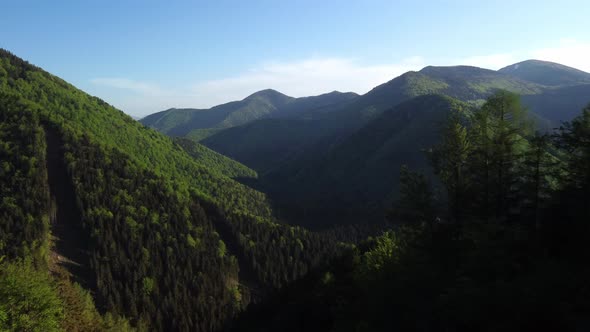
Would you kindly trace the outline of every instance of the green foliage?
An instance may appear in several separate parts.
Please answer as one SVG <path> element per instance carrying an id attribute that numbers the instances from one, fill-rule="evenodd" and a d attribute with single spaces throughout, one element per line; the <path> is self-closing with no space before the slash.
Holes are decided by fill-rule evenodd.
<path id="1" fill-rule="evenodd" d="M 470 164 L 474 191 L 484 193 L 476 209 L 488 217 L 505 218 L 512 207 L 513 192 L 514 184 L 517 179 L 517 164 L 521 156 L 519 149 L 523 144 L 523 138 L 530 134 L 531 127 L 527 120 L 526 111 L 520 103 L 519 96 L 506 91 L 500 91 L 488 99 L 486 103 L 474 115 L 470 132 L 471 140 L 473 144 L 473 151 Z"/>
<path id="2" fill-rule="evenodd" d="M 226 128 L 244 124 L 277 111 L 282 107 L 286 105 L 294 99 L 273 90 L 263 90 L 252 95 L 241 101 L 232 102 L 214 107 L 206 110 L 192 109 L 172 109 L 147 116 L 141 120 L 142 123 L 172 136 L 183 136 L 196 129 Z"/>
<path id="3" fill-rule="evenodd" d="M 306 330 L 369 331 L 497 331 L 549 330 L 572 331 L 588 328 L 587 314 L 590 310 L 590 302 L 587 292 L 590 273 L 585 263 L 590 257 L 587 240 L 590 235 L 588 201 L 590 184 L 587 180 L 590 109 L 585 109 L 581 115 L 563 126 L 550 142 L 547 136 L 527 137 L 528 143 L 518 133 L 527 132 L 523 124 L 499 124 L 503 117 L 500 107 L 513 98 L 500 95 L 476 115 L 486 115 L 467 127 L 467 133 L 475 149 L 488 147 L 491 192 L 498 193 L 499 178 L 498 165 L 510 165 L 502 171 L 510 172 L 516 181 L 504 183 L 510 186 L 509 209 L 501 218 L 490 218 L 486 206 L 470 206 L 460 222 L 442 219 L 433 223 L 407 223 L 355 248 L 326 268 L 287 288 L 280 297 L 259 312 L 244 316 L 236 330 L 246 327 L 250 330 L 280 328 L 272 322 L 279 321 L 285 326 L 296 324 Z M 465 162 L 464 177 L 472 179 L 486 171 L 473 166 L 482 163 L 470 155 Z M 416 197 L 430 197 L 430 189 L 424 185 L 424 178 L 414 174 L 411 188 L 421 188 L 423 193 L 414 192 Z M 469 190 L 469 195 L 461 204 L 484 202 L 488 193 L 483 190 Z M 422 214 L 425 204 L 413 204 L 406 204 L 415 210 L 408 218 Z M 335 273 L 331 283 L 324 282 L 326 270 Z M 453 206 L 437 211 L 437 215 L 448 215 Z M 564 170 L 558 169 L 555 156 L 562 160 Z M 536 213 L 530 213 L 531 203 Z"/>
<path id="4" fill-rule="evenodd" d="M 216 171 L 227 177 L 234 178 L 258 178 L 256 172 L 243 165 L 208 148 L 203 145 L 184 138 L 177 138 L 173 140 L 178 144 L 201 165 L 211 171 Z"/>
<path id="5" fill-rule="evenodd" d="M 82 273 L 76 273 L 109 313 L 102 319 L 97 315 L 88 293 L 66 282 L 60 285 L 65 307 L 65 319 L 60 323 L 67 330 L 128 330 L 131 322 L 141 330 L 184 330 L 207 331 L 221 329 L 236 312 L 248 303 L 251 297 L 239 295 L 240 306 L 235 306 L 238 283 L 238 265 L 243 272 L 239 277 L 265 291 L 281 286 L 303 275 L 336 249 L 333 240 L 325 241 L 323 236 L 272 222 L 269 205 L 264 195 L 231 179 L 228 175 L 254 175 L 251 171 L 200 146 L 195 148 L 201 155 L 197 160 L 170 139 L 145 127 L 98 99 L 89 96 L 57 78 L 4 51 L 0 51 L 0 67 L 8 73 L 0 78 L 1 116 L 0 132 L 1 174 L 3 200 L 0 211 L 6 220 L 0 227 L 0 250 L 9 257 L 34 255 L 46 257 L 48 246 L 43 243 L 49 235 L 49 216 L 72 232 L 69 240 L 79 240 L 80 247 L 73 248 Z M 56 195 L 61 199 L 49 200 L 49 190 Z M 242 237 L 249 239 L 244 244 L 235 240 Z M 3 308 L 0 317 L 6 322 L 6 313 Z M 46 176 L 49 169 L 54 173 L 51 179 Z M 62 216 L 59 211 L 72 212 Z M 220 238 L 218 228 L 224 229 Z M 238 262 L 233 255 L 242 257 Z"/>
<path id="6" fill-rule="evenodd" d="M 168 183 L 175 188 L 178 193 L 187 197 L 189 191 L 196 193 L 202 199 L 211 201 L 229 211 L 249 212 L 264 218 L 270 218 L 270 208 L 264 195 L 200 165 L 169 138 L 145 127 L 120 111 L 110 106 L 101 100 L 86 94 L 60 79 L 45 72 L 29 64 L 1 49 L 0 54 L 2 61 L 0 65 L 9 74 L 0 78 L 0 92 L 28 100 L 28 104 L 35 105 L 35 112 L 41 120 L 61 128 L 72 137 L 88 136 L 89 140 L 108 148 L 115 148 L 128 156 L 131 161 L 141 168 L 149 169 L 166 178 Z"/>
<path id="7" fill-rule="evenodd" d="M 60 324 L 64 316 L 64 308 L 63 303 L 59 297 L 56 288 L 47 272 L 36 270 L 30 262 L 3 263 L 0 267 L 0 309 L 0 329 L 4 331 L 62 331 Z"/>
<path id="8" fill-rule="evenodd" d="M 394 260 L 400 256 L 400 245 L 395 232 L 389 231 L 378 237 L 377 236 L 373 249 L 364 253 L 362 257 L 361 265 L 358 267 L 361 275 L 363 278 L 367 278 L 377 273 L 382 270 L 384 266 L 394 263 Z"/>
<path id="9" fill-rule="evenodd" d="M 5 255 L 11 258 L 17 257 L 32 256 L 40 261 L 44 259 L 42 252 L 47 245 L 49 221 L 46 216 L 49 211 L 49 190 L 47 184 L 47 175 L 45 167 L 45 136 L 36 113 L 37 109 L 19 98 L 7 95 L 0 91 L 0 221 L 0 256 Z"/>
<path id="10" fill-rule="evenodd" d="M 394 221 L 399 221 L 411 223 L 429 223 L 433 222 L 435 217 L 434 196 L 430 183 L 424 175 L 410 171 L 406 166 L 402 166 L 400 173 L 400 198 L 394 204 L 388 217 Z"/>
<path id="11" fill-rule="evenodd" d="M 442 137 L 442 142 L 434 148 L 431 154 L 431 160 L 435 173 L 440 179 L 446 188 L 448 200 L 451 207 L 450 217 L 456 220 L 460 220 L 463 214 L 462 209 L 469 185 L 469 181 L 464 174 L 470 157 L 472 154 L 472 148 L 467 129 L 463 124 L 463 120 L 459 112 L 452 112 L 443 130 Z"/>
<path id="12" fill-rule="evenodd" d="M 565 123 L 559 130 L 557 141 L 558 146 L 565 151 L 564 158 L 566 162 L 566 168 L 568 175 L 568 185 L 577 188 L 590 188 L 590 104 L 583 109 L 582 114 L 570 122 Z"/>

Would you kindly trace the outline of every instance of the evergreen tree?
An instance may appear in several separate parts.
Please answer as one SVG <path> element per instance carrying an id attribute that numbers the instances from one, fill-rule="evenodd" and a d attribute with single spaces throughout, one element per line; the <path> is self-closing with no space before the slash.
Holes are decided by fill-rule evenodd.
<path id="1" fill-rule="evenodd" d="M 548 152 L 550 148 L 550 136 L 537 133 L 527 141 L 529 142 L 528 148 L 524 153 L 523 163 L 521 165 L 520 170 L 522 182 L 520 187 L 522 204 L 525 210 L 521 212 L 524 217 L 529 217 L 536 227 L 539 228 L 540 211 L 546 201 L 549 197 L 551 189 L 550 179 L 556 177 L 555 168 L 557 165 L 556 159 Z"/>
<path id="2" fill-rule="evenodd" d="M 557 146 L 563 150 L 562 158 L 565 160 L 563 173 L 565 174 L 565 183 L 566 189 L 580 199 L 580 205 L 576 212 L 582 217 L 587 219 L 590 218 L 590 104 L 584 108 L 581 115 L 570 122 L 563 124 L 554 138 Z"/>
<path id="3" fill-rule="evenodd" d="M 461 122 L 460 112 L 454 112 L 450 116 L 448 121 L 443 131 L 441 144 L 435 147 L 431 156 L 431 161 L 436 174 L 439 176 L 446 189 L 449 207 L 450 218 L 455 221 L 460 222 L 463 216 L 463 212 L 467 203 L 464 198 L 469 186 L 468 180 L 464 173 L 472 149 L 468 134 L 467 129 Z"/>
<path id="4" fill-rule="evenodd" d="M 410 170 L 405 165 L 400 168 L 400 197 L 394 204 L 388 215 L 389 219 L 395 222 L 415 223 L 432 222 L 436 217 L 434 203 L 434 196 L 430 182 L 424 175 Z"/>
<path id="5" fill-rule="evenodd" d="M 524 141 L 524 137 L 530 133 L 531 125 L 527 118 L 526 109 L 522 106 L 518 95 L 505 91 L 499 91 L 488 99 L 481 109 L 476 112 L 473 118 L 473 125 L 471 133 L 471 139 L 473 143 L 473 155 L 471 169 L 473 178 L 483 195 L 479 203 L 478 209 L 488 218 L 505 219 L 514 203 L 514 191 L 517 178 L 517 167 L 521 154 L 519 150 Z"/>

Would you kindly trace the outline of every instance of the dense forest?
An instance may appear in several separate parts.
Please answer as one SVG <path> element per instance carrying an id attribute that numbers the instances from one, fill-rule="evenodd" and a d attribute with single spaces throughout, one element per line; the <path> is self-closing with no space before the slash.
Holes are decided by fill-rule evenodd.
<path id="1" fill-rule="evenodd" d="M 0 235 L 0 255 L 3 259 L 4 292 L 14 292 L 11 282 L 26 284 L 25 280 L 14 280 L 13 270 L 32 270 L 39 278 L 40 292 L 52 292 L 56 314 L 30 312 L 25 301 L 35 301 L 32 297 L 15 298 L 0 308 L 0 322 L 8 329 L 70 330 L 75 324 L 71 319 L 90 313 L 80 330 L 133 327 L 142 330 L 175 330 L 208 331 L 224 328 L 235 314 L 251 302 L 301 276 L 325 259 L 339 251 L 342 236 L 335 232 L 318 234 L 276 222 L 263 194 L 235 181 L 232 177 L 255 177 L 257 173 L 206 148 L 173 140 L 143 126 L 117 110 L 3 50 L 0 75 L 2 118 L 2 231 Z M 69 285 L 68 298 L 59 290 L 62 284 Z M 84 303 L 82 307 L 70 308 L 68 301 Z"/>
<path id="2" fill-rule="evenodd" d="M 414 331 L 504 331 L 543 330 L 580 331 L 589 329 L 590 297 L 588 293 L 590 271 L 585 263 L 590 255 L 586 242 L 590 235 L 588 202 L 590 186 L 590 105 L 575 119 L 562 125 L 553 135 L 535 134 L 526 122 L 518 96 L 507 92 L 499 92 L 488 99 L 482 107 L 470 114 L 458 111 L 450 115 L 439 142 L 428 153 L 442 190 L 438 190 L 427 176 L 402 167 L 400 177 L 400 196 L 391 206 L 388 217 L 395 225 L 392 229 L 351 248 L 331 265 L 318 269 L 291 285 L 266 303 L 254 306 L 239 318 L 236 330 L 261 331 L 389 331 L 393 330 Z"/>
<path id="3" fill-rule="evenodd" d="M 557 82 L 529 72 L 488 71 L 469 67 L 447 68 L 429 67 L 389 82 L 363 95 L 334 93 L 308 98 L 291 98 L 270 90 L 200 113 L 189 110 L 173 110 L 152 116 L 150 125 L 181 131 L 187 137 L 168 137 L 8 52 L 0 49 L 0 331 L 408 331 L 588 330 L 590 272 L 585 265 L 590 255 L 585 242 L 590 234 L 590 105 L 551 131 L 545 125 L 557 119 L 530 113 L 521 100 L 539 95 L 539 103 L 562 90 L 585 85 L 586 73 L 551 66 L 563 74 Z M 219 154 L 233 141 L 242 157 Z M 276 124 L 275 138 L 259 136 L 266 126 Z M 256 161 L 259 151 L 277 151 L 277 155 Z M 214 125 L 188 126 L 205 119 Z"/>

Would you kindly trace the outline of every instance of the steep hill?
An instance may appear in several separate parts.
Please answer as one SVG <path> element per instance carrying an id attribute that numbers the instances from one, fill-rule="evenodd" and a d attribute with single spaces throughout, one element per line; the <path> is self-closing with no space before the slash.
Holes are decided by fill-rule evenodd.
<path id="1" fill-rule="evenodd" d="M 256 175 L 238 164 L 198 145 L 181 146 L 162 134 L 146 127 L 99 99 L 88 95 L 62 80 L 5 51 L 0 49 L 0 178 L 2 198 L 0 205 L 0 260 L 35 259 L 37 268 L 56 270 L 58 264 L 68 271 L 60 279 L 48 285 L 64 303 L 92 303 L 90 295 L 77 285 L 81 295 L 58 292 L 54 285 L 78 280 L 91 291 L 98 306 L 113 317 L 127 316 L 133 325 L 148 326 L 150 330 L 182 330 L 205 331 L 219 330 L 250 301 L 301 276 L 337 250 L 336 240 L 298 228 L 276 223 L 265 195 L 230 178 Z M 58 323 L 70 327 L 73 311 L 67 311 L 66 317 Z M 52 234 L 59 237 L 57 245 L 52 242 Z"/>
<path id="2" fill-rule="evenodd" d="M 531 82 L 547 86 L 566 86 L 590 83 L 590 74 L 583 71 L 556 63 L 546 61 L 534 60 L 527 60 L 500 69 L 498 72 L 522 79 Z"/>
<path id="3" fill-rule="evenodd" d="M 178 138 L 174 138 L 174 142 L 179 145 L 200 164 L 211 170 L 219 171 L 223 175 L 232 178 L 256 178 L 257 176 L 256 172 L 242 164 L 212 150 L 201 144 L 186 138 L 176 137 Z"/>
<path id="4" fill-rule="evenodd" d="M 382 114 L 329 150 L 324 156 L 317 154 L 315 158 L 302 165 L 296 163 L 292 168 L 287 167 L 270 174 L 264 179 L 269 192 L 282 203 L 281 207 L 288 210 L 295 215 L 298 222 L 314 222 L 315 226 L 330 220 L 341 220 L 370 219 L 375 220 L 383 217 L 383 212 L 397 191 L 399 170 L 402 165 L 407 165 L 413 169 L 430 173 L 424 151 L 437 143 L 440 132 L 440 128 L 450 113 L 455 110 L 469 111 L 469 106 L 452 98 L 435 95 L 426 95 L 411 99 Z M 286 186 L 290 188 L 288 193 L 279 189 Z M 308 217 L 317 213 L 312 219 Z"/>

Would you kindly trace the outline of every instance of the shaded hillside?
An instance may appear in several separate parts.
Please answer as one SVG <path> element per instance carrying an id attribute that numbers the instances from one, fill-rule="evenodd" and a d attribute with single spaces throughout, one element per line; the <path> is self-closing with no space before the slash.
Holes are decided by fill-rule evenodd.
<path id="1" fill-rule="evenodd" d="M 502 92 L 491 98 L 468 119 L 454 117 L 448 121 L 438 140 L 432 165 L 439 177 L 440 188 L 449 195 L 441 197 L 423 175 L 408 170 L 404 171 L 404 184 L 388 218 L 398 226 L 351 249 L 343 256 L 288 287 L 267 302 L 250 308 L 236 322 L 235 331 L 488 331 L 584 331 L 589 329 L 590 298 L 587 294 L 590 272 L 585 263 L 590 256 L 587 240 L 590 235 L 588 197 L 590 182 L 590 104 L 582 113 L 551 136 L 528 137 L 528 145 L 518 144 L 530 129 L 527 123 L 513 120 L 526 113 L 513 94 Z"/>
<path id="2" fill-rule="evenodd" d="M 65 148 L 59 133 L 50 127 L 45 127 L 46 144 L 47 148 L 46 163 L 50 193 L 50 201 L 51 207 L 50 214 L 51 232 L 54 237 L 55 260 L 72 274 L 75 281 L 88 289 L 96 292 L 96 280 L 90 267 L 89 244 L 89 235 L 83 230 L 82 215 L 76 203 L 76 196 L 71 178 L 68 174 L 64 156 Z"/>
<path id="3" fill-rule="evenodd" d="M 554 127 L 558 127 L 562 121 L 569 121 L 579 114 L 577 110 L 582 108 L 590 102 L 590 83 L 580 85 L 561 87 L 545 90 L 539 94 L 523 96 L 522 99 L 523 104 L 540 116 L 551 121 Z"/>
<path id="4" fill-rule="evenodd" d="M 270 174 L 264 179 L 269 191 L 281 202 L 280 206 L 291 211 L 299 222 L 309 222 L 313 219 L 316 225 L 328 220 L 340 220 L 371 219 L 376 220 L 383 217 L 384 206 L 389 204 L 398 185 L 399 168 L 403 165 L 428 172 L 427 161 L 424 151 L 436 143 L 442 125 L 451 111 L 469 107 L 459 102 L 444 96 L 428 95 L 415 98 L 403 103 L 381 115 L 331 149 L 324 157 L 319 157 L 299 169 L 285 168 Z M 291 188 L 288 193 L 281 190 L 284 186 Z M 313 218 L 305 218 L 317 213 Z"/>
<path id="5" fill-rule="evenodd" d="M 258 121 L 244 127 L 231 130 L 217 131 L 202 142 L 214 150 L 227 155 L 259 171 L 266 171 L 285 166 L 285 160 L 297 163 L 297 159 L 308 160 L 317 158 L 308 154 L 309 150 L 321 156 L 329 149 L 384 112 L 409 99 L 426 94 L 440 94 L 450 96 L 474 105 L 481 104 L 485 98 L 500 89 L 504 89 L 526 95 L 542 92 L 542 86 L 490 70 L 470 66 L 436 67 L 429 66 L 418 72 L 408 72 L 388 82 L 376 87 L 364 95 L 352 98 L 348 102 L 319 109 L 313 112 L 301 112 L 297 117 L 293 116 L 282 122 Z M 538 122 L 547 127 L 545 120 L 539 117 Z M 302 124 L 299 119 L 309 121 Z M 269 151 L 264 154 L 259 151 Z"/>
<path id="6" fill-rule="evenodd" d="M 287 163 L 295 159 L 306 151 L 310 144 L 325 136 L 324 132 L 313 121 L 292 119 L 263 119 L 252 123 L 223 130 L 201 141 L 206 146 L 224 155 L 228 156 L 245 164 L 261 173 L 267 172 L 283 166 Z"/>
<path id="7" fill-rule="evenodd" d="M 560 86 L 586 84 L 590 83 L 590 74 L 574 68 L 551 62 L 536 60 L 527 60 L 502 68 L 498 72 L 520 78 L 520 79 L 547 86 Z"/>
<path id="8" fill-rule="evenodd" d="M 188 154 L 194 158 L 196 162 L 212 171 L 218 171 L 223 175 L 232 178 L 256 178 L 257 176 L 256 172 L 242 164 L 210 149 L 203 145 L 186 138 L 182 138 L 174 138 L 174 142 L 182 147 Z"/>

